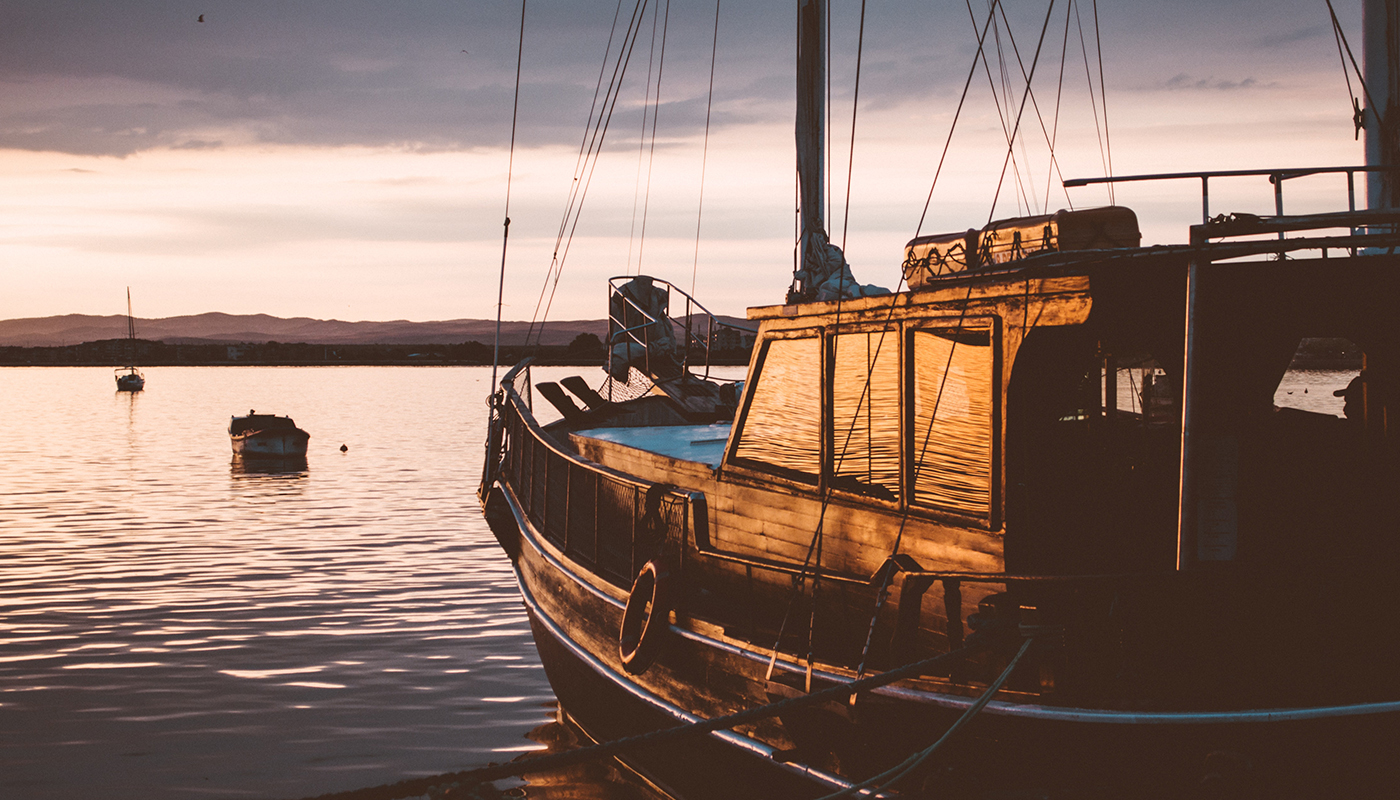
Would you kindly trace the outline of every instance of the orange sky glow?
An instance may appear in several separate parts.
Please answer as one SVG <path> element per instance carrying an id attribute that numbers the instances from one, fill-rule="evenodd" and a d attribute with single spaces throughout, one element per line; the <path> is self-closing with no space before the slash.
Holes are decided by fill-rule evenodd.
<path id="1" fill-rule="evenodd" d="M 269 136 L 271 126 L 297 127 L 282 117 L 244 118 L 233 112 L 177 123 L 149 136 L 140 108 L 182 109 L 226 90 L 151 78 L 0 64 L 0 134 L 0 260 L 5 277 L 0 319 L 75 313 L 120 314 L 129 285 L 138 318 L 217 311 L 356 320 L 490 318 L 495 313 L 518 6 L 500 4 L 490 12 L 495 31 L 475 31 L 461 18 L 459 36 L 438 42 L 472 78 L 455 87 L 461 122 L 434 120 L 459 136 L 422 142 L 397 132 Z M 549 314 L 553 320 L 603 316 L 603 278 L 640 270 L 694 289 L 698 300 L 719 314 L 781 302 L 792 271 L 794 160 L 782 56 L 755 56 L 754 40 L 790 54 L 788 2 L 764 17 L 722 5 L 715 123 L 711 127 L 698 246 L 696 237 L 709 41 L 680 46 L 679 34 L 708 34 L 714 4 L 687 6 L 689 30 L 678 23 L 662 89 L 663 104 L 648 193 L 638 139 L 647 53 L 638 54 L 568 256 Z M 1233 11 L 1242 26 L 1169 18 L 1146 3 L 1100 4 L 1114 173 L 1359 164 L 1363 150 L 1352 134 L 1346 86 L 1324 4 L 1243 4 Z M 854 30 L 841 31 L 833 62 L 833 240 L 843 239 L 858 280 L 895 287 L 903 245 L 914 234 L 971 55 L 972 25 L 963 5 L 943 4 L 962 49 L 920 57 L 906 47 L 939 24 L 928 9 L 901 36 L 867 39 L 848 230 L 843 228 Z M 586 13 L 565 4 L 531 4 L 526 29 L 521 141 L 515 155 L 504 317 L 527 320 L 537 313 L 613 8 L 601 3 L 576 41 L 575 81 L 560 78 L 572 62 L 557 55 L 549 16 Z M 1107 204 L 1104 188 L 1060 189 L 1057 178 L 1097 176 L 1105 171 L 1080 55 L 1067 62 L 1056 149 L 1059 172 L 1052 175 L 1040 124 L 1028 112 L 1015 151 L 1021 181 L 1005 183 L 995 209 L 990 205 L 1007 147 L 985 74 L 978 72 L 922 232 L 957 231 L 1016 214 Z M 1181 242 L 1201 212 L 1198 183 L 1120 185 L 1115 200 L 1138 211 L 1146 242 Z M 129 153 L 82 143 L 73 110 L 113 105 L 128 100 L 120 133 Z M 1272 213 L 1272 187 L 1262 177 L 1212 184 L 1212 210 Z M 1288 211 L 1345 208 L 1345 179 L 1330 176 L 1288 184 Z M 391 70 L 395 53 L 351 48 L 326 57 L 339 73 L 357 76 Z M 1055 21 L 1034 91 L 1044 114 L 1052 114 L 1063 26 Z M 1046 6 L 1025 3 L 1009 17 L 1023 57 L 1032 52 Z M 392 107 L 322 111 L 325 131 L 348 131 L 368 116 L 393 117 Z M 1352 43 L 1360 59 L 1360 2 L 1337 4 Z M 940 81 L 901 92 L 918 69 L 941 71 Z M 849 22 L 858 4 L 837 4 L 833 20 Z M 902 24 L 873 10 L 867 26 Z M 638 238 L 644 196 L 647 234 Z M 539 133 L 546 118 L 560 133 Z M 223 19 L 212 13 L 204 36 Z"/>

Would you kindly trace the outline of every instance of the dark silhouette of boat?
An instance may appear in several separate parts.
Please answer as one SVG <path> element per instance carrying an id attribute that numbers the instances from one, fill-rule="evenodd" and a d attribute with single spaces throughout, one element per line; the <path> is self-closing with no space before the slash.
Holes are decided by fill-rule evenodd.
<path id="1" fill-rule="evenodd" d="M 1400 434 L 1388 423 L 1400 413 L 1400 226 L 1388 162 L 1366 167 L 1292 168 L 1121 176 L 1102 181 L 1194 179 L 1202 184 L 1203 218 L 1184 245 L 1142 246 L 1135 213 L 1117 206 L 1003 220 L 973 230 L 912 239 L 904 251 L 905 292 L 855 286 L 821 224 L 821 194 L 804 168 L 800 268 L 787 303 L 749 309 L 757 340 L 745 382 L 713 381 L 707 366 L 719 323 L 679 289 L 657 278 L 615 278 L 610 286 L 609 378 L 596 391 L 581 379 L 533 383 L 528 359 L 507 372 L 494 396 L 480 498 L 492 530 L 513 563 L 539 652 L 563 711 L 595 741 L 614 740 L 811 696 L 779 714 L 682 741 L 625 750 L 621 759 L 666 791 L 685 798 L 809 797 L 838 792 L 909 796 L 1276 797 L 1371 796 L 1400 777 L 1393 751 L 1400 729 L 1400 639 Z M 1365 376 L 1350 383 L 1346 417 L 1274 406 L 1275 391 L 1304 338 L 1343 337 L 1365 353 Z M 1373 208 L 1301 215 L 1283 213 L 1283 184 L 1310 175 L 1362 176 L 1382 188 Z M 1274 183 L 1276 215 L 1210 215 L 1208 183 L 1253 176 Z M 821 3 L 803 0 L 800 31 L 823 31 Z M 880 674 L 903 676 L 877 688 L 842 695 L 839 686 Z M 822 48 L 810 37 L 799 48 L 799 74 Z M 540 397 L 563 418 L 540 424 Z M 825 116 L 799 98 L 799 120 Z M 822 161 L 801 140 L 798 164 Z"/>
<path id="2" fill-rule="evenodd" d="M 131 311 L 131 302 L 129 286 L 127 290 L 128 300 L 128 332 L 126 353 L 127 357 L 127 365 L 116 370 L 115 378 L 118 391 L 134 392 L 143 390 L 145 382 L 144 377 L 134 364 L 135 360 L 135 344 L 134 321 Z"/>
<path id="3" fill-rule="evenodd" d="M 245 457 L 270 457 L 281 458 L 306 456 L 310 434 L 297 427 L 290 417 L 262 414 L 251 410 L 247 416 L 233 416 L 228 429 L 233 451 L 237 455 Z"/>

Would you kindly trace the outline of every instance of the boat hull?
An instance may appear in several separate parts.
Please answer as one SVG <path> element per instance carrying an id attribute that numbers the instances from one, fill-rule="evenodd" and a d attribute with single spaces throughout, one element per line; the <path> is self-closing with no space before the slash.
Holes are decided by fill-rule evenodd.
<path id="1" fill-rule="evenodd" d="M 232 449 L 234 454 L 246 457 L 287 457 L 306 456 L 310 434 L 300 429 L 280 430 L 255 431 L 231 436 Z"/>
<path id="2" fill-rule="evenodd" d="M 1381 703 L 1343 707 L 1207 713 L 1124 711 L 1070 708 L 995 701 L 901 789 L 917 795 L 921 788 L 967 798 L 1030 791 L 1052 796 L 1106 793 L 1119 796 L 1181 798 L 1210 784 L 1232 796 L 1308 797 L 1370 791 L 1400 779 L 1391 751 L 1400 733 L 1400 704 Z M 516 572 L 542 663 L 564 710 L 593 738 L 606 741 L 730 713 L 801 693 L 780 685 L 800 684 L 801 666 L 779 659 L 777 682 L 766 681 L 764 655 L 672 624 L 657 662 L 641 676 L 623 670 L 616 642 L 626 596 L 594 579 L 538 535 L 509 488 L 497 483 L 491 495 L 493 529 L 508 551 L 514 550 Z M 690 800 L 726 797 L 817 797 L 884 769 L 933 742 L 970 705 L 971 698 L 896 686 L 863 696 L 854 709 L 832 703 L 724 734 L 699 737 L 676 745 L 638 749 L 624 758 L 628 765 L 673 794 Z M 814 690 L 843 679 L 817 671 Z"/>
<path id="3" fill-rule="evenodd" d="M 142 391 L 144 387 L 144 379 L 139 373 L 134 373 L 119 374 L 116 378 L 117 391 L 124 391 L 131 392 Z"/>

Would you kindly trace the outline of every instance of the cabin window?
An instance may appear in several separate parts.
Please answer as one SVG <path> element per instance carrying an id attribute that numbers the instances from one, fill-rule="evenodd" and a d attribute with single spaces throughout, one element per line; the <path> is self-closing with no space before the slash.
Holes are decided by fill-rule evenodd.
<path id="1" fill-rule="evenodd" d="M 1075 419 L 1084 420 L 1101 416 L 1109 422 L 1135 422 L 1156 427 L 1179 424 L 1179 391 L 1163 369 L 1149 353 L 1114 354 L 1104 353 L 1100 374 L 1100 388 L 1097 408 L 1089 407 L 1078 410 Z"/>
<path id="2" fill-rule="evenodd" d="M 816 480 L 821 462 L 821 339 L 812 337 L 770 339 L 765 342 L 748 409 L 734 453 L 735 458 L 757 462 L 801 475 L 803 479 Z"/>
<path id="3" fill-rule="evenodd" d="M 985 518 L 990 513 L 992 482 L 994 352 L 991 327 L 916 329 L 911 336 L 912 352 L 913 408 L 911 437 L 913 502 L 931 506 L 961 514 Z"/>
<path id="4" fill-rule="evenodd" d="M 898 334 L 896 330 L 844 333 L 833 337 L 833 371 L 832 392 L 833 404 L 832 485 L 836 488 L 891 500 L 898 499 L 900 478 L 900 383 Z"/>
<path id="5" fill-rule="evenodd" d="M 1344 338 L 1302 338 L 1286 372 L 1282 377 L 1274 390 L 1273 403 L 1276 408 L 1285 408 L 1342 418 L 1347 416 L 1347 390 L 1358 376 L 1364 363 L 1362 349 L 1356 344 Z M 1359 417 L 1362 412 L 1359 384 L 1353 390 L 1352 417 Z"/>

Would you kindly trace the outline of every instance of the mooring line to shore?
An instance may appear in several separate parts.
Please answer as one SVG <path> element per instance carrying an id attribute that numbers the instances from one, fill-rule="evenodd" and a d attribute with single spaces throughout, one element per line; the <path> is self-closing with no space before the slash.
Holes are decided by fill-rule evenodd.
<path id="1" fill-rule="evenodd" d="M 904 665 L 860 680 L 840 683 L 812 693 L 789 698 L 720 717 L 658 730 L 577 749 L 463 771 L 401 781 L 395 783 L 305 798 L 301 800 L 395 800 L 427 794 L 431 789 L 454 783 L 466 787 L 533 772 L 573 765 L 616 755 L 632 748 L 667 743 L 730 728 L 829 700 L 849 701 L 853 695 L 921 674 L 940 663 L 960 659 L 987 649 L 991 645 L 974 633 L 963 647 L 944 654 Z"/>

